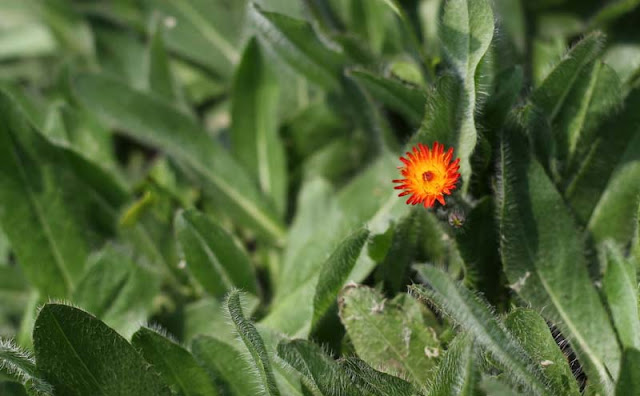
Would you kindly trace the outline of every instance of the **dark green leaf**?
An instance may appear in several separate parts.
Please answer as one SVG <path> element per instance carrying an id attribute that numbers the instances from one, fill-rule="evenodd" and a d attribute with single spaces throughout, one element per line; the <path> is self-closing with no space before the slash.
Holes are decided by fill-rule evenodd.
<path id="1" fill-rule="evenodd" d="M 563 389 L 563 395 L 580 395 L 577 383 L 569 366 L 567 358 L 558 347 L 545 320 L 533 310 L 518 308 L 509 314 L 505 320 L 505 325 L 530 356 L 540 365 L 546 376 L 553 384 L 553 389 Z"/>
<path id="2" fill-rule="evenodd" d="M 207 0 L 188 0 L 177 2 L 161 0 L 150 1 L 154 8 L 161 12 L 164 24 L 168 26 L 166 37 L 168 47 L 174 52 L 191 61 L 204 66 L 215 73 L 225 78 L 230 76 L 234 65 L 239 61 L 242 36 L 241 32 L 244 24 L 247 1 L 243 0 L 234 1 L 230 3 L 220 0 L 211 1 Z"/>
<path id="3" fill-rule="evenodd" d="M 638 283 L 634 263 L 626 258 L 615 244 L 606 241 L 601 248 L 601 260 L 606 269 L 602 283 L 602 288 L 606 298 L 613 321 L 623 348 L 640 348 L 640 321 L 638 311 Z"/>
<path id="4" fill-rule="evenodd" d="M 101 395 L 110 396 L 147 395 L 151 396 L 170 395 L 170 391 L 155 372 L 144 361 L 127 341 L 99 320 L 79 309 L 59 304 L 47 304 L 41 310 L 36 321 L 33 336 L 37 367 L 47 381 L 53 385 L 56 394 L 71 395 Z"/>
<path id="5" fill-rule="evenodd" d="M 140 350 L 143 356 L 162 376 L 165 380 L 179 395 L 190 396 L 213 396 L 218 395 L 207 372 L 197 363 L 191 353 L 173 341 L 153 330 L 146 328 L 142 328 L 133 335 L 132 342 L 133 346 Z"/>
<path id="6" fill-rule="evenodd" d="M 240 302 L 240 291 L 234 290 L 229 295 L 227 299 L 227 307 L 230 317 L 234 324 L 238 335 L 246 348 L 250 352 L 252 370 L 256 371 L 260 380 L 260 388 L 262 393 L 273 396 L 281 395 L 276 383 L 269 356 L 265 347 L 265 343 L 253 324 L 244 317 L 243 311 Z"/>
<path id="7" fill-rule="evenodd" d="M 228 292 L 235 288 L 241 288 L 255 295 L 257 291 L 256 279 L 248 255 L 238 241 L 212 220 L 194 210 L 180 211 L 176 216 L 175 223 L 176 234 L 182 254 L 187 266 L 197 280 L 210 295 L 218 297 L 222 297 Z"/>
<path id="8" fill-rule="evenodd" d="M 352 77 L 365 88 L 377 99 L 394 110 L 406 116 L 408 120 L 415 124 L 419 124 L 423 117 L 426 101 L 425 95 L 419 90 L 398 80 L 377 75 L 368 71 L 359 69 L 355 69 L 348 72 Z"/>
<path id="9" fill-rule="evenodd" d="M 629 143 L 611 176 L 606 187 L 592 213 L 587 227 L 596 242 L 601 242 L 608 238 L 610 238 L 623 245 L 627 245 L 632 239 L 635 223 L 634 213 L 640 200 L 640 159 L 640 128 L 636 125 L 634 138 Z"/>
<path id="10" fill-rule="evenodd" d="M 602 49 L 604 39 L 602 33 L 592 33 L 584 38 L 569 51 L 564 57 L 549 73 L 542 83 L 531 95 L 530 100 L 543 111 L 546 117 L 550 120 L 554 120 L 560 111 L 570 91 L 578 79 L 583 69 L 599 55 Z"/>
<path id="11" fill-rule="evenodd" d="M 261 38 L 266 41 L 273 50 L 286 62 L 293 68 L 313 82 L 328 89 L 337 90 L 340 86 L 339 82 L 345 61 L 344 56 L 333 49 L 328 47 L 319 38 L 309 23 L 280 14 L 263 11 L 254 5 L 250 12 Z"/>
<path id="12" fill-rule="evenodd" d="M 640 393 L 640 377 L 637 375 L 640 370 L 640 351 L 634 348 L 630 348 L 624 350 L 621 366 L 620 376 L 616 385 L 616 396 L 636 395 Z"/>
<path id="13" fill-rule="evenodd" d="M 370 394 L 377 396 L 414 396 L 418 394 L 417 389 L 408 382 L 401 378 L 378 371 L 369 366 L 361 359 L 354 357 L 344 359 L 340 361 L 341 365 L 358 385 L 362 389 Z"/>
<path id="14" fill-rule="evenodd" d="M 312 326 L 315 326 L 336 302 L 336 299 L 340 290 L 345 284 L 368 237 L 369 233 L 368 229 L 360 229 L 351 235 L 341 243 L 323 265 L 320 271 L 317 284 L 315 290 L 313 305 L 314 309 L 312 322 Z"/>
<path id="15" fill-rule="evenodd" d="M 544 310 L 545 317 L 559 327 L 565 337 L 570 341 L 587 373 L 609 390 L 613 387 L 609 372 L 615 377 L 619 368 L 620 352 L 613 329 L 601 300 L 589 276 L 583 245 L 574 222 L 560 195 L 540 164 L 530 157 L 519 131 L 511 130 L 506 134 L 500 150 L 500 165 L 501 183 L 498 189 L 501 252 L 504 269 L 513 289 L 527 302 L 539 310 Z M 590 322 L 591 326 L 582 326 L 583 322 Z"/>
<path id="16" fill-rule="evenodd" d="M 330 357 L 326 355 L 322 349 L 309 341 L 301 340 L 293 340 L 279 343 L 277 350 L 278 356 L 294 369 L 301 373 L 303 383 L 309 388 L 322 395 L 329 396 L 352 395 L 365 395 L 362 391 L 356 387 L 340 366 Z"/>
<path id="17" fill-rule="evenodd" d="M 111 126 L 122 130 L 139 141 L 164 150 L 173 158 L 186 164 L 205 180 L 205 187 L 210 188 L 211 195 L 236 216 L 236 220 L 261 232 L 272 239 L 279 240 L 285 236 L 282 226 L 257 189 L 255 185 L 225 150 L 196 125 L 192 119 L 178 112 L 162 101 L 152 96 L 138 92 L 118 82 L 95 75 L 83 75 L 75 81 L 74 88 L 80 100 L 102 120 Z"/>
<path id="18" fill-rule="evenodd" d="M 285 212 L 287 187 L 285 154 L 282 142 L 278 134 L 278 109 L 280 88 L 276 78 L 267 62 L 263 51 L 256 40 L 252 39 L 247 45 L 234 77 L 231 100 L 231 110 L 232 126 L 231 141 L 234 155 L 238 160 L 257 181 L 263 193 L 272 199 L 281 215 Z"/>
<path id="19" fill-rule="evenodd" d="M 416 268 L 421 277 L 427 281 L 430 288 L 414 285 L 410 286 L 410 291 L 420 297 L 432 301 L 436 306 L 473 336 L 478 344 L 489 352 L 510 374 L 514 381 L 523 385 L 533 394 L 546 395 L 550 390 L 546 385 L 546 381 L 543 374 L 523 348 L 514 340 L 501 323 L 495 318 L 486 302 L 482 300 L 467 289 L 455 283 L 446 273 L 433 267 L 425 265 L 421 265 Z"/>

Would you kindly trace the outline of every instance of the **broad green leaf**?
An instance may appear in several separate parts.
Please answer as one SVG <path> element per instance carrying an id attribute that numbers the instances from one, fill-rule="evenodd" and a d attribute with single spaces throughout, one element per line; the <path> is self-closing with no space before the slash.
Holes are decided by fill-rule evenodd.
<path id="1" fill-rule="evenodd" d="M 428 396 L 470 396 L 476 394 L 479 380 L 479 372 L 478 368 L 479 356 L 476 346 L 471 335 L 460 334 L 454 340 L 446 351 L 434 377 L 432 384 L 429 388 Z"/>
<path id="2" fill-rule="evenodd" d="M 0 96 L 0 198 L 0 222 L 10 241 L 18 260 L 30 282 L 45 296 L 58 297 L 67 296 L 81 274 L 89 248 L 88 224 L 84 215 L 89 213 L 89 208 L 93 203 L 89 192 L 78 178 L 70 156 L 47 141 L 30 125 L 15 103 L 3 92 Z"/>
<path id="3" fill-rule="evenodd" d="M 35 364 L 35 360 L 29 352 L 24 351 L 17 347 L 11 342 L 0 339 L 0 374 L 4 374 L 23 385 L 32 396 L 49 396 L 53 395 L 53 387 L 40 377 Z"/>
<path id="4" fill-rule="evenodd" d="M 482 117 L 482 122 L 488 130 L 501 128 L 507 118 L 509 112 L 518 99 L 523 86 L 524 73 L 521 67 L 515 66 L 499 73 L 496 77 L 496 84 L 494 92 L 487 98 L 487 102 L 484 106 Z M 487 133 L 489 139 L 492 143 L 497 141 L 497 133 Z M 504 0 L 510 3 L 511 0 Z"/>
<path id="5" fill-rule="evenodd" d="M 234 1 L 230 3 L 220 0 L 211 1 L 205 0 L 187 0 L 178 2 L 162 0 L 154 0 L 149 2 L 154 8 L 162 13 L 164 23 L 167 27 L 166 39 L 169 49 L 188 60 L 201 65 L 224 78 L 228 78 L 232 74 L 233 66 L 239 61 L 243 27 L 247 1 L 243 0 Z"/>
<path id="6" fill-rule="evenodd" d="M 219 225 L 196 210 L 181 211 L 176 215 L 175 224 L 176 233 L 182 256 L 187 266 L 197 280 L 210 295 L 217 297 L 222 297 L 228 292 L 235 288 L 241 288 L 255 295 L 257 294 L 256 278 L 249 257 L 240 243 Z"/>
<path id="7" fill-rule="evenodd" d="M 611 115 L 622 102 L 620 81 L 614 70 L 599 60 L 584 67 L 581 71 L 571 90 L 568 94 L 557 117 L 557 124 L 553 126 L 557 144 L 557 158 L 561 161 L 567 161 L 566 166 L 571 170 L 575 170 L 580 161 L 587 155 L 599 128 L 607 116 Z"/>
<path id="8" fill-rule="evenodd" d="M 619 160 L 616 168 L 610 178 L 606 187 L 592 213 L 587 227 L 596 242 L 601 242 L 610 237 L 624 246 L 631 241 L 635 225 L 634 213 L 640 200 L 640 159 L 640 126 L 629 127 L 635 129 L 635 134 Z"/>
<path id="9" fill-rule="evenodd" d="M 629 348 L 624 350 L 621 367 L 620 377 L 616 386 L 616 390 L 615 392 L 616 396 L 636 395 L 640 393 L 640 377 L 637 375 L 640 370 L 640 353 L 639 349 Z"/>
<path id="10" fill-rule="evenodd" d="M 635 264 L 636 268 L 640 268 L 640 201 L 638 204 L 638 208 L 636 212 L 635 221 L 635 226 L 633 239 L 632 241 L 630 253 L 632 258 L 635 260 Z"/>
<path id="11" fill-rule="evenodd" d="M 554 120 L 559 113 L 569 93 L 578 79 L 583 69 L 599 55 L 602 49 L 604 37 L 601 33 L 596 32 L 588 35 L 575 45 L 549 73 L 539 87 L 534 90 L 530 97 L 531 102 L 540 108 L 549 120 Z"/>
<path id="12" fill-rule="evenodd" d="M 580 395 L 577 383 L 570 368 L 566 357 L 562 352 L 556 343 L 547 324 L 543 318 L 533 310 L 518 308 L 509 314 L 505 320 L 505 325 L 526 351 L 542 369 L 549 381 L 553 383 L 553 389 L 563 389 L 563 395 Z"/>
<path id="13" fill-rule="evenodd" d="M 47 304 L 40 311 L 36 322 L 33 336 L 37 367 L 47 381 L 53 385 L 56 394 L 73 395 L 120 395 L 147 395 L 151 396 L 170 395 L 169 389 L 129 343 L 102 322 L 82 310 L 61 304 Z"/>
<path id="14" fill-rule="evenodd" d="M 634 151 L 626 152 L 638 131 L 637 125 L 640 121 L 640 112 L 636 111 L 640 103 L 640 89 L 635 89 L 630 92 L 625 101 L 622 111 L 611 116 L 599 129 L 596 136 L 572 178 L 567 181 L 564 196 L 570 204 L 580 223 L 586 225 L 589 221 L 604 192 L 611 180 L 611 176 L 617 168 L 621 182 L 626 174 L 625 170 L 633 170 L 633 166 L 625 167 L 626 163 L 634 158 Z M 617 192 L 610 197 L 612 213 L 617 216 L 615 209 L 620 207 L 616 202 L 620 194 L 631 191 L 637 183 L 632 183 L 632 185 L 612 188 L 611 192 Z M 627 223 L 623 220 L 621 229 L 627 227 Z M 613 221 L 609 224 L 615 226 L 615 222 Z"/>
<path id="15" fill-rule="evenodd" d="M 146 268 L 132 261 L 127 255 L 113 248 L 109 247 L 90 259 L 85 273 L 73 293 L 72 301 L 76 304 L 97 317 L 126 338 L 130 337 L 139 327 L 139 323 L 146 321 L 149 316 L 153 300 L 160 291 L 160 280 L 158 274 L 152 269 Z"/>
<path id="16" fill-rule="evenodd" d="M 617 246 L 610 242 L 605 242 L 601 248 L 601 258 L 602 264 L 606 264 L 602 287 L 616 329 L 623 348 L 640 348 L 640 321 L 638 311 L 638 285 L 635 266 L 633 262 L 625 257 Z"/>
<path id="17" fill-rule="evenodd" d="M 191 353 L 173 341 L 153 330 L 146 328 L 142 328 L 133 335 L 132 343 L 141 353 L 145 360 L 151 364 L 161 375 L 166 382 L 180 395 L 189 396 L 214 396 L 218 394 L 207 372 L 195 360 Z"/>
<path id="18" fill-rule="evenodd" d="M 417 389 L 408 382 L 401 378 L 378 371 L 369 366 L 362 360 L 356 357 L 349 357 L 340 361 L 342 368 L 346 370 L 359 387 L 369 394 L 377 396 L 413 396 L 418 394 Z"/>
<path id="19" fill-rule="evenodd" d="M 377 99 L 394 110 L 404 115 L 410 121 L 415 124 L 419 124 L 423 117 L 426 101 L 425 95 L 419 90 L 409 85 L 398 80 L 381 76 L 365 70 L 357 69 L 349 71 L 349 75 L 365 88 Z"/>
<path id="20" fill-rule="evenodd" d="M 274 375 L 268 353 L 263 340 L 253 324 L 245 318 L 242 309 L 240 302 L 240 291 L 234 290 L 228 295 L 226 303 L 229 314 L 234 324 L 237 333 L 244 345 L 250 354 L 250 364 L 252 368 L 258 375 L 260 379 L 260 392 L 267 395 L 276 396 L 280 394 Z"/>
<path id="21" fill-rule="evenodd" d="M 346 62 L 342 53 L 324 45 L 326 40 L 320 40 L 316 33 L 308 22 L 291 18 L 285 15 L 263 11 L 256 6 L 252 6 L 249 12 L 262 39 L 291 67 L 310 80 L 322 87 L 333 90 L 339 89 L 342 68 Z"/>
<path id="22" fill-rule="evenodd" d="M 74 82 L 74 90 L 79 99 L 102 120 L 112 127 L 122 130 L 134 139 L 163 150 L 174 159 L 184 163 L 194 170 L 198 176 L 204 179 L 205 186 L 224 208 L 228 210 L 234 215 L 236 220 L 255 229 L 271 239 L 280 240 L 284 237 L 284 229 L 249 177 L 222 147 L 208 136 L 194 121 L 153 96 L 135 91 L 121 83 L 95 75 L 82 75 Z"/>
<path id="23" fill-rule="evenodd" d="M 255 394 L 258 388 L 256 384 L 251 380 L 247 380 L 247 374 L 251 372 L 252 368 L 235 347 L 214 337 L 208 336 L 197 336 L 192 343 L 192 353 L 201 365 L 207 369 L 216 380 L 216 383 L 226 392 L 223 394 L 231 394 L 237 396 L 250 395 Z"/>
<path id="24" fill-rule="evenodd" d="M 438 341 L 435 337 L 435 333 L 428 328 L 423 321 L 421 315 L 417 315 L 402 307 L 396 300 L 388 301 L 378 292 L 367 287 L 347 287 L 342 293 L 339 299 L 340 318 L 345 327 L 359 357 L 370 365 L 390 374 L 399 373 L 417 387 L 424 390 L 424 386 L 431 376 L 430 371 L 436 364 L 436 358 L 440 353 Z M 408 300 L 413 304 L 419 304 L 415 301 Z"/>
<path id="25" fill-rule="evenodd" d="M 459 129 L 448 132 L 454 135 L 451 139 L 457 155 L 460 159 L 460 171 L 464 185 L 468 186 L 471 173 L 471 167 L 470 158 L 475 148 L 477 140 L 477 132 L 475 124 L 474 113 L 476 109 L 476 69 L 487 51 L 492 40 L 494 29 L 494 20 L 493 13 L 490 3 L 485 0 L 450 0 L 445 2 L 443 6 L 442 17 L 439 27 L 439 35 L 442 41 L 442 46 L 445 57 L 451 64 L 463 87 L 463 94 L 459 97 L 460 119 Z"/>
<path id="26" fill-rule="evenodd" d="M 502 261 L 510 285 L 525 301 L 544 313 L 545 317 L 559 327 L 565 337 L 570 341 L 587 373 L 606 389 L 611 390 L 612 382 L 609 372 L 616 378 L 619 366 L 620 350 L 608 315 L 590 278 L 584 253 L 584 247 L 573 219 L 562 198 L 540 164 L 528 154 L 522 137 L 517 130 L 509 130 L 506 134 L 500 148 L 500 171 L 501 183 L 498 189 L 498 212 Z M 584 327 L 584 322 L 590 322 L 591 326 Z"/>
<path id="27" fill-rule="evenodd" d="M 315 394 L 328 396 L 351 395 L 364 395 L 364 392 L 356 387 L 348 376 L 337 363 L 318 346 L 309 341 L 301 340 L 281 341 L 277 348 L 278 357 L 282 359 L 292 368 L 301 374 L 303 383 Z"/>
<path id="28" fill-rule="evenodd" d="M 416 266 L 419 275 L 428 282 L 430 288 L 414 285 L 410 286 L 410 291 L 421 298 L 431 301 L 445 314 L 458 324 L 475 339 L 477 343 L 492 355 L 510 375 L 516 383 L 522 384 L 531 394 L 546 395 L 552 390 L 561 395 L 562 389 L 548 388 L 543 373 L 534 363 L 532 359 L 507 331 L 502 323 L 496 319 L 487 303 L 462 286 L 455 283 L 446 273 L 433 267 L 425 265 Z"/>
<path id="29" fill-rule="evenodd" d="M 314 296 L 312 326 L 316 325 L 335 303 L 340 290 L 347 281 L 350 274 L 362 249 L 366 242 L 370 232 L 366 229 L 360 229 L 351 235 L 341 243 L 323 265 L 319 274 Z"/>
<path id="30" fill-rule="evenodd" d="M 237 159 L 257 181 L 263 193 L 272 199 L 276 206 L 279 214 L 283 215 L 286 208 L 287 180 L 285 155 L 283 145 L 278 133 L 278 112 L 280 89 L 276 77 L 271 70 L 264 53 L 256 39 L 252 39 L 248 43 L 234 77 L 231 100 L 231 116 L 232 126 L 231 141 L 234 155 Z"/>

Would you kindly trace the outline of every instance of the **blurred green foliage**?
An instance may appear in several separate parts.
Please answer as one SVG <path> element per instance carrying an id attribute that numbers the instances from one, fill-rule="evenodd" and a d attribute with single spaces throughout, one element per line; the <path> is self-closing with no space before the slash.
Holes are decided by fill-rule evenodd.
<path id="1" fill-rule="evenodd" d="M 0 11 L 0 395 L 326 395 L 640 395 L 638 289 L 640 255 L 640 0 L 225 0 L 1 0 Z M 390 182 L 398 177 L 399 156 L 417 142 L 429 145 L 436 141 L 453 148 L 461 163 L 461 181 L 445 205 L 430 209 L 406 206 Z"/>

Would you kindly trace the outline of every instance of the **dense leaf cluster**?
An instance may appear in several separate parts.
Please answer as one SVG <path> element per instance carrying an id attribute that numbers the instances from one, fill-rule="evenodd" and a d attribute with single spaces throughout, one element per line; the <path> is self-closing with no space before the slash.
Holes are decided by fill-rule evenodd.
<path id="1" fill-rule="evenodd" d="M 638 311 L 638 271 L 640 259 L 640 0 L 537 0 L 1 0 L 0 5 L 0 382 L 1 395 L 200 395 L 350 395 L 640 395 L 640 321 Z M 398 177 L 399 156 L 415 144 L 437 142 L 456 149 L 462 179 L 446 205 L 429 210 L 404 204 L 390 182 Z"/>

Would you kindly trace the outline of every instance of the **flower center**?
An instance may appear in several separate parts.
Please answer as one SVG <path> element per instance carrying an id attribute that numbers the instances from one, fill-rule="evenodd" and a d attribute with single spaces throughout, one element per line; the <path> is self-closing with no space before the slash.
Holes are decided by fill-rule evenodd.
<path id="1" fill-rule="evenodd" d="M 433 181 L 434 176 L 433 172 L 429 171 L 422 173 L 422 178 L 424 182 L 430 182 L 432 179 Z"/>

